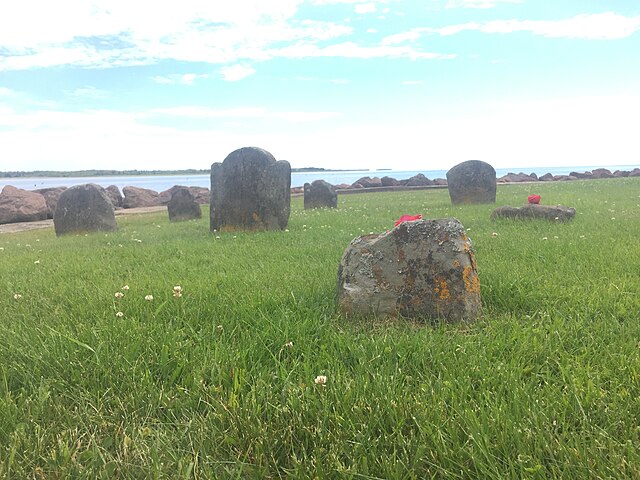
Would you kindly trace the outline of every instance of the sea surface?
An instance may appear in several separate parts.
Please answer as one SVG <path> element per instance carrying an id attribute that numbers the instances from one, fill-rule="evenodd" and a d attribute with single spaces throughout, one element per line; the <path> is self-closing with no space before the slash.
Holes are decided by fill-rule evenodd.
<path id="1" fill-rule="evenodd" d="M 0 178 L 0 189 L 6 185 L 10 185 L 27 190 L 63 186 L 71 186 L 88 183 L 93 183 L 106 187 L 113 184 L 121 189 L 126 186 L 133 186 L 150 189 L 159 192 L 166 190 L 175 185 L 210 187 L 210 176 L 206 175 L 161 175 L 78 177 L 46 177 Z M 340 171 L 296 172 L 292 173 L 291 182 L 291 187 L 301 187 L 307 182 L 322 179 L 334 185 L 341 184 L 351 184 L 363 176 L 378 177 L 389 176 L 399 180 L 408 178 L 421 173 L 430 179 L 439 178 L 446 178 L 446 170 L 360 170 L 356 171 Z M 589 166 L 572 166 L 568 167 L 497 168 L 496 173 L 498 178 L 510 172 L 536 173 L 539 177 L 547 172 L 556 175 L 567 174 L 572 171 L 581 172 L 589 171 L 599 167 Z M 611 171 L 620 170 L 631 170 L 639 165 L 618 165 L 604 167 Z"/>

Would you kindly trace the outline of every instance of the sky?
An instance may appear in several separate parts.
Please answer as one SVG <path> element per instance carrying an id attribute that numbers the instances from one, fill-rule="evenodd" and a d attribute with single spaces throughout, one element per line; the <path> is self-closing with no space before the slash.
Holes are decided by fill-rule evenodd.
<path id="1" fill-rule="evenodd" d="M 239 147 L 260 146 L 295 167 L 425 169 L 446 169 L 468 159 L 481 159 L 497 167 L 640 165 L 640 0 L 179 0 L 22 0 L 0 2 L 0 171 L 112 169 L 139 170 L 207 169 Z"/>

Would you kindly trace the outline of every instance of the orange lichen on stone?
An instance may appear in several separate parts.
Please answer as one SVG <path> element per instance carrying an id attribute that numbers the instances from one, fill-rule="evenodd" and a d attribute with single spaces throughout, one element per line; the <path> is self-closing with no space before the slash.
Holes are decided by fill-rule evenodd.
<path id="1" fill-rule="evenodd" d="M 470 293 L 480 293 L 480 284 L 478 276 L 475 273 L 475 269 L 471 266 L 466 266 L 463 270 L 463 279 L 465 286 L 466 291 Z"/>
<path id="2" fill-rule="evenodd" d="M 255 222 L 259 222 L 260 220 L 260 216 L 256 213 L 258 212 L 253 212 L 252 215 L 252 217 Z"/>
<path id="3" fill-rule="evenodd" d="M 445 301 L 450 299 L 450 294 L 447 283 L 445 279 L 441 278 L 436 275 L 435 280 L 438 286 L 434 290 L 438 296 L 439 300 L 443 300 Z"/>
<path id="4" fill-rule="evenodd" d="M 453 265 L 454 268 L 460 268 L 461 265 L 459 261 L 458 260 L 454 260 Z"/>

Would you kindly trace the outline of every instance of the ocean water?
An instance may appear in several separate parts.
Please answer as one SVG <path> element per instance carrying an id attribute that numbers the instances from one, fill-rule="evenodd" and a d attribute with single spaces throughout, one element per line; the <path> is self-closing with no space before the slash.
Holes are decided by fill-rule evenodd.
<path id="1" fill-rule="evenodd" d="M 110 185 L 114 185 L 121 189 L 126 186 L 133 186 L 150 189 L 159 192 L 166 190 L 175 185 L 210 187 L 210 180 L 209 175 L 160 175 L 144 176 L 65 177 L 0 178 L 0 189 L 6 185 L 10 185 L 27 190 L 63 186 L 70 186 L 87 183 L 93 183 L 106 187 Z M 334 185 L 341 184 L 351 184 L 363 176 L 378 177 L 389 176 L 399 180 L 409 178 L 420 173 L 431 179 L 438 178 L 446 178 L 446 170 L 428 170 L 388 170 L 304 172 L 292 173 L 291 187 L 302 187 L 305 182 L 311 182 L 318 179 L 322 179 Z M 498 178 L 510 172 L 535 173 L 539 176 L 549 172 L 555 175 L 567 174 L 572 171 L 581 172 L 589 171 L 599 167 L 589 166 L 573 166 L 569 167 L 534 167 L 528 168 L 516 167 L 495 169 Z M 617 165 L 604 167 L 611 171 L 620 170 L 631 170 L 639 165 Z"/>

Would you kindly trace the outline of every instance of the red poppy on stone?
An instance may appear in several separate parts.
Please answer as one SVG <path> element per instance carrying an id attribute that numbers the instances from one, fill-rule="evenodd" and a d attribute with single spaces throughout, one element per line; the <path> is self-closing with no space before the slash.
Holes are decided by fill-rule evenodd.
<path id="1" fill-rule="evenodd" d="M 400 224 L 406 221 L 411 221 L 418 220 L 422 219 L 422 215 L 420 214 L 414 216 L 408 215 L 404 214 L 406 215 L 403 215 L 395 222 L 394 227 L 396 227 Z"/>
<path id="2" fill-rule="evenodd" d="M 541 196 L 539 195 L 533 194 L 528 196 L 528 203 L 531 204 L 539 204 L 541 199 Z"/>

